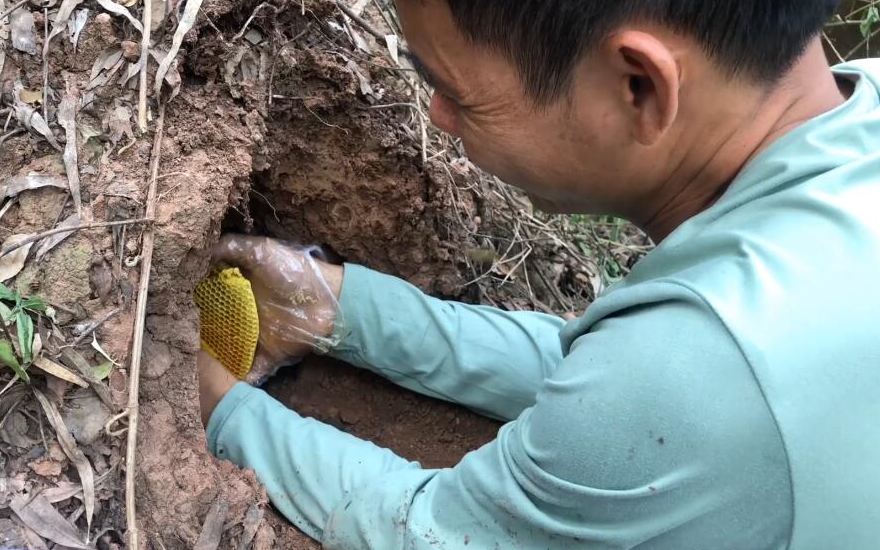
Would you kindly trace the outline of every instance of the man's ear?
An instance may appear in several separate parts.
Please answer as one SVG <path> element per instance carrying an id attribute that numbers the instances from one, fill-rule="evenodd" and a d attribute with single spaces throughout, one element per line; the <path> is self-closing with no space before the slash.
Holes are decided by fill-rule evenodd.
<path id="1" fill-rule="evenodd" d="M 632 30 L 623 30 L 610 36 L 603 45 L 603 53 L 610 62 L 620 86 L 620 98 L 630 115 L 633 137 L 640 143 L 646 146 L 655 144 L 674 122 L 679 113 L 680 70 L 674 53 L 668 46 L 653 36 L 644 32 Z"/>

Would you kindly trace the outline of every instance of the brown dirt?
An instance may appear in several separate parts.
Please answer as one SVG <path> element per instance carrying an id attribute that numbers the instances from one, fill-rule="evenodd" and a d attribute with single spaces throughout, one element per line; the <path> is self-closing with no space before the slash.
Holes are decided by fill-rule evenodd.
<path id="1" fill-rule="evenodd" d="M 424 397 L 402 389 L 377 376 L 324 357 L 313 357 L 300 366 L 288 370 L 267 385 L 266 390 L 274 397 L 300 414 L 318 419 L 344 431 L 391 449 L 404 458 L 419 461 L 425 468 L 443 468 L 453 466 L 467 453 L 494 439 L 500 425 L 458 406 Z M 271 523 L 277 535 L 276 547 L 298 550 L 315 549 L 320 547 L 300 533 L 289 528 L 276 516 Z"/>

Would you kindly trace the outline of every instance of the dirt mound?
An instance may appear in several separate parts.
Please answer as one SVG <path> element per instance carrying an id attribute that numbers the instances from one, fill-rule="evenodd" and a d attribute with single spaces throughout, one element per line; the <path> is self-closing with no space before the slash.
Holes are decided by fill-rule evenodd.
<path id="1" fill-rule="evenodd" d="M 257 3 L 214 2 L 203 6 L 205 16 L 187 36 L 179 96 L 168 106 L 159 175 L 155 249 L 141 373 L 136 495 L 143 544 L 170 550 L 193 547 L 215 502 L 226 502 L 224 548 L 238 544 L 248 509 L 265 506 L 266 498 L 252 474 L 213 460 L 205 450 L 205 434 L 199 420 L 194 358 L 198 345 L 198 321 L 190 293 L 208 269 L 207 250 L 224 227 L 256 231 L 297 241 L 325 243 L 341 258 L 400 275 L 434 293 L 460 294 L 466 228 L 454 215 L 448 176 L 439 166 L 422 163 L 421 151 L 401 120 L 412 115 L 398 106 L 412 102 L 413 94 L 389 56 L 354 51 L 338 8 L 330 1 L 312 1 L 294 6 L 263 7 L 243 30 Z M 113 51 L 125 52 L 134 33 L 129 24 L 89 12 L 76 52 L 66 35 L 53 41 L 48 84 L 57 97 L 70 89 L 78 95 L 79 169 L 84 210 L 95 220 L 128 220 L 144 214 L 152 135 L 136 136 L 137 91 L 114 81 L 94 87 L 94 69 Z M 143 227 L 134 224 L 111 229 L 84 230 L 62 241 L 38 263 L 30 261 L 13 284 L 23 293 L 42 296 L 59 310 L 59 336 L 74 338 L 75 326 L 110 317 L 96 329 L 96 340 L 118 364 L 105 383 L 115 397 L 103 419 L 124 409 Z M 491 437 L 494 425 L 473 420 L 473 436 L 433 433 L 428 428 L 447 416 L 471 418 L 444 405 L 433 409 L 373 378 L 336 366 L 306 366 L 292 393 L 279 381 L 281 396 L 311 413 L 434 464 L 450 464 L 465 451 Z M 124 531 L 124 437 L 99 432 L 94 442 L 80 441 L 98 477 L 105 476 L 92 531 L 110 528 L 101 544 L 122 544 Z M 0 221 L 0 238 L 46 230 L 72 215 L 73 206 L 63 189 L 25 190 Z M 0 182 L 33 173 L 65 176 L 61 154 L 32 131 L 5 136 L 0 158 Z M 36 98 L 43 82 L 40 57 L 10 49 L 0 76 L 7 105 L 13 105 L 22 88 Z M 7 452 L 15 459 L 6 462 L 6 472 L 23 480 L 20 489 L 30 494 L 79 479 L 64 468 L 40 467 L 41 477 L 29 478 L 27 463 L 33 453 L 4 437 Z M 315 546 L 270 512 L 254 539 L 257 547 L 311 548 Z M 53 399 L 65 415 L 73 407 L 74 389 L 50 376 L 36 378 L 35 385 L 53 390 Z M 26 436 L 38 434 L 40 410 L 6 407 Z M 378 395 L 365 405 L 345 407 L 344 391 Z M 85 339 L 78 349 L 92 366 L 101 359 Z M 77 499 L 60 500 L 56 508 L 66 513 L 77 509 Z M 381 420 L 359 421 L 383 402 Z M 472 198 L 457 195 L 458 207 L 472 210 Z M 342 394 L 325 391 L 330 374 Z M 81 512 L 71 521 L 83 532 Z M 28 396 L 19 384 L 10 395 Z M 45 15 L 35 10 L 36 29 Z M 33 33 L 38 50 L 44 37 Z M 380 64 L 374 72 L 366 61 Z"/>

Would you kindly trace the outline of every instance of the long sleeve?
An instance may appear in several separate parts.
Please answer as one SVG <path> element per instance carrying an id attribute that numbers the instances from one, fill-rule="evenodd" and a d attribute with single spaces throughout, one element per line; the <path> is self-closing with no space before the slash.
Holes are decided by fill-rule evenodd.
<path id="1" fill-rule="evenodd" d="M 346 264 L 336 330 L 342 342 L 331 353 L 335 357 L 357 366 L 374 371 L 402 386 L 426 395 L 462 404 L 493 417 L 511 420 L 534 403 L 535 396 L 546 378 L 552 374 L 563 359 L 559 333 L 565 323 L 561 318 L 535 312 L 506 312 L 495 308 L 469 305 L 441 300 L 428 296 L 405 281 L 358 266 Z"/>
<path id="2" fill-rule="evenodd" d="M 745 359 L 723 325 L 702 307 L 685 301 L 640 308 L 600 321 L 593 330 L 576 341 L 569 354 L 541 387 L 534 405 L 501 429 L 497 440 L 466 456 L 454 469 L 428 470 L 375 446 L 288 410 L 261 391 L 239 384 L 217 407 L 207 429 L 213 453 L 255 470 L 274 504 L 286 517 L 331 550 L 593 549 L 684 550 L 781 550 L 786 548 L 792 519 L 791 490 L 785 453 L 777 428 Z"/>

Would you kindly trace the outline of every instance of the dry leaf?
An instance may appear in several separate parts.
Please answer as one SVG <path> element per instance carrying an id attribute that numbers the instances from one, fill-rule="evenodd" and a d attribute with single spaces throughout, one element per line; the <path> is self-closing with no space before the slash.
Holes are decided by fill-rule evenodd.
<path id="1" fill-rule="evenodd" d="M 55 487 L 48 488 L 42 491 L 41 495 L 49 502 L 53 504 L 55 503 L 62 502 L 71 498 L 79 496 L 81 499 L 82 486 L 78 483 L 67 481 L 59 481 Z"/>
<path id="2" fill-rule="evenodd" d="M 98 2 L 104 9 L 113 14 L 125 17 L 139 33 L 143 34 L 143 27 L 140 21 L 135 18 L 127 8 L 110 0 L 97 0 Z M 134 3 L 130 4 L 125 4 L 129 6 L 134 5 Z"/>
<path id="3" fill-rule="evenodd" d="M 172 97 L 178 95 L 182 81 L 176 63 L 172 63 L 164 77 L 165 81 L 172 89 Z M 159 49 L 151 49 L 150 52 L 151 56 L 160 64 L 164 61 L 167 56 L 167 52 Z"/>
<path id="4" fill-rule="evenodd" d="M 30 10 L 23 8 L 15 11 L 9 16 L 10 20 L 10 28 L 13 48 L 31 55 L 35 55 L 37 53 L 34 15 Z"/>
<path id="5" fill-rule="evenodd" d="M 247 550 L 256 534 L 264 516 L 264 512 L 263 508 L 255 504 L 251 504 L 247 511 L 242 523 L 243 531 L 238 545 L 237 550 Z"/>
<path id="6" fill-rule="evenodd" d="M 385 36 L 385 40 L 390 56 L 397 66 L 400 66 L 399 55 L 399 37 L 395 34 L 390 34 Z"/>
<path id="7" fill-rule="evenodd" d="M 29 550 L 48 550 L 45 540 L 16 518 L 15 520 L 21 528 L 25 539 L 28 543 L 24 546 Z"/>
<path id="8" fill-rule="evenodd" d="M 361 71 L 357 64 L 352 61 L 348 61 L 347 68 L 357 77 L 361 93 L 365 96 L 375 96 L 374 91 L 369 80 Z"/>
<path id="9" fill-rule="evenodd" d="M 51 174 L 29 173 L 30 174 L 14 176 L 6 180 L 6 182 L 0 185 L 0 200 L 7 198 L 14 197 L 24 191 L 50 186 L 63 189 L 67 189 L 67 182 L 62 176 Z"/>
<path id="10" fill-rule="evenodd" d="M 4 518 L 0 520 L 0 543 L 4 549 L 27 548 L 28 541 L 26 540 L 21 528 L 12 519 Z"/>
<path id="11" fill-rule="evenodd" d="M 38 356 L 34 361 L 33 365 L 37 368 L 57 378 L 71 383 L 83 388 L 88 387 L 88 383 L 75 373 L 63 366 L 43 356 Z"/>
<path id="12" fill-rule="evenodd" d="M 93 64 L 89 80 L 91 81 L 95 80 L 100 73 L 110 68 L 118 62 L 122 57 L 123 53 L 120 48 L 114 48 L 103 52 L 97 57 Z"/>
<path id="13" fill-rule="evenodd" d="M 60 151 L 62 150 L 49 126 L 40 113 L 19 99 L 17 94 L 16 94 L 14 107 L 17 119 L 27 128 L 38 133 L 47 139 L 48 142 L 56 149 Z"/>
<path id="14" fill-rule="evenodd" d="M 109 388 L 97 378 L 91 365 L 76 350 L 69 348 L 64 348 L 61 353 L 65 363 L 73 366 L 79 374 L 95 391 L 99 397 L 112 411 L 115 407 Z"/>
<path id="15" fill-rule="evenodd" d="M 26 494 L 22 494 L 11 501 L 10 507 L 19 519 L 28 527 L 39 535 L 55 543 L 71 548 L 87 550 L 91 547 L 84 544 L 76 527 L 59 513 L 41 494 L 33 498 Z"/>
<path id="16" fill-rule="evenodd" d="M 367 54 L 372 54 L 372 49 L 368 42 L 363 37 L 351 23 L 349 17 L 344 16 L 344 27 L 353 43 L 357 48 Z"/>
<path id="17" fill-rule="evenodd" d="M 6 255 L 0 256 L 0 278 L 0 282 L 4 282 L 16 276 L 24 267 L 26 259 L 33 244 L 32 242 L 21 247 Z M 34 236 L 33 234 L 20 234 L 10 236 L 5 240 L 0 248 L 0 255 L 7 250 Z"/>
<path id="18" fill-rule="evenodd" d="M 93 349 L 94 349 L 111 363 L 111 365 L 115 366 L 119 365 L 102 347 L 99 343 L 94 333 L 92 335 L 93 339 L 91 344 Z M 105 378 L 110 375 L 108 370 L 107 375 L 100 377 L 101 379 Z"/>
<path id="19" fill-rule="evenodd" d="M 28 431 L 28 419 L 20 411 L 15 411 L 8 417 L 6 421 L 0 429 L 0 440 L 14 447 L 25 449 L 30 449 L 38 440 L 32 438 L 27 435 Z"/>
<path id="20" fill-rule="evenodd" d="M 75 465 L 80 477 L 80 481 L 83 487 L 84 502 L 87 526 L 90 532 L 94 511 L 95 501 L 94 474 L 90 463 L 83 453 L 77 446 L 56 407 L 38 390 L 34 388 L 34 393 L 42 407 L 50 424 L 56 433 L 56 438 L 67 456 Z M 55 541 L 67 546 L 71 545 L 60 541 Z M 52 507 L 46 502 L 46 506 Z"/>
<path id="21" fill-rule="evenodd" d="M 68 31 L 70 40 L 73 46 L 74 52 L 76 52 L 80 35 L 88 19 L 89 9 L 80 9 L 75 12 L 73 17 L 68 20 Z"/>
<path id="22" fill-rule="evenodd" d="M 65 239 L 74 233 L 69 231 L 51 235 L 40 241 L 35 254 L 35 258 L 39 261 L 50 251 Z M 81 223 L 81 219 L 78 214 L 73 214 L 58 225 L 59 229 L 79 226 Z"/>
<path id="23" fill-rule="evenodd" d="M 46 38 L 43 45 L 43 58 L 48 60 L 48 54 L 51 42 L 54 37 L 61 33 L 63 29 L 67 27 L 67 22 L 74 10 L 83 0 L 63 0 L 61 5 L 55 15 L 52 26 L 52 30 Z"/>
<path id="24" fill-rule="evenodd" d="M 182 16 L 175 31 L 168 54 L 162 61 L 159 66 L 155 78 L 155 91 L 157 99 L 161 96 L 161 88 L 166 74 L 175 60 L 183 39 L 186 34 L 194 25 L 203 0 L 186 0 L 186 2 Z M 172 89 L 172 93 L 168 100 L 173 99 L 177 93 Z"/>
<path id="25" fill-rule="evenodd" d="M 228 504 L 223 498 L 219 498 L 214 502 L 205 519 L 202 530 L 193 550 L 216 550 L 220 543 L 223 532 L 223 526 L 225 522 L 228 511 Z"/>
<path id="26" fill-rule="evenodd" d="M 58 122 L 65 131 L 66 142 L 63 154 L 63 159 L 68 180 L 70 193 L 77 213 L 80 219 L 83 217 L 81 196 L 77 149 L 76 111 L 77 97 L 75 88 L 68 83 L 67 87 L 58 110 Z"/>

